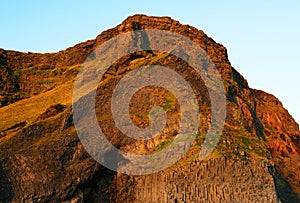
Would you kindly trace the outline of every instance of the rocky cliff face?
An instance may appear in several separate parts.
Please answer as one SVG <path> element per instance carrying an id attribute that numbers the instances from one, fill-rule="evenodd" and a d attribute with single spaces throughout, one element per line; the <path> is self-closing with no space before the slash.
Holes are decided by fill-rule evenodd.
<path id="1" fill-rule="evenodd" d="M 192 161 L 187 165 L 178 167 L 168 171 L 146 176 L 135 177 L 131 179 L 124 179 L 124 177 L 116 177 L 114 189 L 121 192 L 123 188 L 133 186 L 124 194 L 116 193 L 114 201 L 119 202 L 124 202 L 124 198 L 128 202 L 171 202 L 256 202 L 278 202 L 272 177 L 268 172 L 265 163 L 261 160 L 252 160 L 248 162 L 236 162 L 223 158 L 209 160 L 204 162 Z M 125 198 L 124 196 L 129 197 L 131 198 Z M 127 180 L 124 182 L 121 180 Z"/>
<path id="2" fill-rule="evenodd" d="M 299 202 L 300 186 L 300 166 L 299 162 L 300 144 L 299 126 L 275 97 L 264 92 L 251 89 L 244 78 L 229 63 L 226 48 L 195 28 L 178 22 L 168 17 L 150 17 L 143 15 L 136 15 L 128 18 L 116 27 L 103 32 L 95 39 L 77 45 L 61 52 L 48 54 L 24 53 L 12 51 L 0 50 L 0 99 L 2 107 L 0 111 L 1 116 L 0 131 L 0 202 L 174 202 L 276 202 L 278 197 L 282 202 Z M 196 158 L 210 122 L 210 102 L 207 91 L 200 77 L 194 74 L 188 64 L 172 55 L 155 51 L 149 52 L 132 53 L 116 62 L 105 74 L 105 82 L 100 83 L 97 91 L 96 106 L 98 121 L 106 135 L 115 146 L 119 146 L 120 150 L 129 151 L 142 154 L 152 153 L 170 142 L 178 129 L 178 106 L 175 99 L 165 90 L 158 88 L 144 88 L 133 97 L 131 102 L 137 107 L 132 110 L 132 120 L 137 126 L 142 127 L 149 125 L 148 113 L 152 106 L 159 104 L 167 110 L 167 126 L 158 137 L 147 141 L 135 141 L 123 135 L 114 124 L 110 110 L 110 99 L 117 82 L 134 67 L 153 64 L 167 66 L 177 72 L 190 83 L 194 90 L 201 108 L 199 135 L 190 151 L 175 165 L 161 172 L 145 176 L 131 176 L 119 174 L 103 167 L 91 158 L 80 143 L 73 124 L 71 107 L 73 82 L 81 65 L 97 46 L 121 33 L 141 29 L 158 29 L 170 31 L 186 36 L 202 47 L 215 64 L 222 77 L 227 99 L 227 116 L 221 140 L 211 156 L 202 161 Z"/>

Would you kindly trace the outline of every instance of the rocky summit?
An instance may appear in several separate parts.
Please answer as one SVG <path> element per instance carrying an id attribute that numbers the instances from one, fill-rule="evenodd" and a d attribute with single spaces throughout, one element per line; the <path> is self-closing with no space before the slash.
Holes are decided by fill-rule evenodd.
<path id="1" fill-rule="evenodd" d="M 135 15 L 128 18 L 116 27 L 103 32 L 93 40 L 81 43 L 58 53 L 25 53 L 0 49 L 0 202 L 126 202 L 130 203 L 141 202 L 147 203 L 158 202 L 182 203 L 209 202 L 281 202 L 285 203 L 300 202 L 300 137 L 299 126 L 277 98 L 263 91 L 250 88 L 246 80 L 229 62 L 226 48 L 209 37 L 202 31 L 167 17 L 152 17 L 144 15 Z M 192 146 L 184 156 L 173 165 L 161 171 L 146 175 L 128 175 L 108 169 L 93 159 L 81 143 L 74 125 L 72 106 L 72 96 L 75 80 L 82 65 L 98 46 L 119 35 L 131 30 L 165 30 L 187 37 L 202 48 L 207 54 L 220 73 L 226 96 L 226 105 L 227 113 L 221 138 L 211 154 L 203 160 L 198 157 L 211 122 L 211 103 L 208 92 L 211 87 L 206 87 L 201 77 L 194 72 L 190 64 L 171 53 L 160 52 L 152 49 L 150 44 L 147 51 L 138 51 L 124 56 L 113 63 L 104 74 L 97 88 L 95 96 L 95 108 L 98 122 L 107 139 L 120 150 L 142 155 L 154 153 L 170 146 L 180 127 L 180 109 L 179 102 L 173 94 L 161 87 L 149 86 L 142 88 L 134 94 L 130 102 L 130 118 L 137 127 L 144 128 L 150 125 L 149 113 L 153 106 L 161 106 L 166 112 L 166 125 L 158 135 L 149 140 L 135 140 L 125 135 L 116 127 L 111 110 L 111 101 L 112 95 L 119 81 L 136 68 L 147 65 L 160 65 L 174 70 L 189 83 L 195 93 L 200 108 L 199 129 Z M 131 35 L 132 46 L 145 46 L 138 36 Z M 90 93 L 88 92 L 77 100 L 83 103 Z"/>

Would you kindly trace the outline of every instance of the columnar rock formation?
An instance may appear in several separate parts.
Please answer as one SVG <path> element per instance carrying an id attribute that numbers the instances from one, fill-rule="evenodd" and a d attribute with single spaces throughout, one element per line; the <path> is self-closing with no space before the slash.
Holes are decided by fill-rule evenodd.
<path id="1" fill-rule="evenodd" d="M 136 15 L 128 18 L 116 27 L 103 32 L 95 39 L 77 45 L 57 53 L 42 54 L 0 50 L 0 121 L 0 202 L 154 202 L 277 202 L 277 197 L 283 202 L 299 202 L 300 190 L 300 134 L 298 125 L 276 97 L 262 91 L 251 89 L 246 81 L 231 65 L 228 59 L 226 48 L 209 37 L 202 31 L 188 25 L 184 25 L 168 17 L 151 17 L 143 15 Z M 160 136 L 148 141 L 133 141 L 122 134 L 114 124 L 110 110 L 110 99 L 114 88 L 119 80 L 135 67 L 142 65 L 157 65 L 166 66 L 178 72 L 194 89 L 201 110 L 200 115 L 201 125 L 194 145 L 184 158 L 173 166 L 155 174 L 144 176 L 130 176 L 119 174 L 103 167 L 90 157 L 80 142 L 73 124 L 72 109 L 72 91 L 74 80 L 82 64 L 97 46 L 122 33 L 142 29 L 157 29 L 170 31 L 188 37 L 201 47 L 215 64 L 221 76 L 227 99 L 227 115 L 222 136 L 213 153 L 206 160 L 200 161 L 196 158 L 210 123 L 210 101 L 200 76 L 193 74 L 190 65 L 170 54 L 156 52 L 158 51 L 133 53 L 115 62 L 106 73 L 97 90 L 96 103 L 97 118 L 101 127 L 110 141 L 121 150 L 145 154 L 159 150 L 171 142 L 178 129 L 178 121 L 179 109 L 175 99 L 168 92 L 158 88 L 144 88 L 131 99 L 136 108 L 132 110 L 131 118 L 137 126 L 142 127 L 149 125 L 148 113 L 153 105 L 161 104 L 167 111 L 168 121 Z M 83 95 L 82 100 L 87 98 Z"/>
<path id="2" fill-rule="evenodd" d="M 272 202 L 277 203 L 277 198 L 273 178 L 268 170 L 266 161 L 254 159 L 248 162 L 236 162 L 222 158 L 199 162 L 195 160 L 188 165 L 177 167 L 168 171 L 146 176 L 137 176 L 120 184 L 116 179 L 117 186 L 120 190 L 126 186 L 128 187 L 132 186 L 132 189 L 128 191 L 130 199 L 126 202 L 142 202 L 146 203 L 159 202 L 176 202 L 180 203 L 207 202 L 211 203 L 218 202 Z M 117 202 L 124 202 L 124 196 L 117 196 Z"/>

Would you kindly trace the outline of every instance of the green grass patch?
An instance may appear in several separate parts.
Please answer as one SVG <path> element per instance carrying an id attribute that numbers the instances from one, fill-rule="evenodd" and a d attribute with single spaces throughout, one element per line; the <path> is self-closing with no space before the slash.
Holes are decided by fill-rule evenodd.
<path id="1" fill-rule="evenodd" d="M 174 141 L 172 140 L 167 140 L 165 141 L 164 141 L 158 144 L 156 148 L 157 151 L 159 151 L 166 147 Z"/>
<path id="2" fill-rule="evenodd" d="M 47 80 L 38 81 L 35 83 L 39 85 L 48 84 L 54 83 L 55 80 L 53 79 L 45 79 Z"/>

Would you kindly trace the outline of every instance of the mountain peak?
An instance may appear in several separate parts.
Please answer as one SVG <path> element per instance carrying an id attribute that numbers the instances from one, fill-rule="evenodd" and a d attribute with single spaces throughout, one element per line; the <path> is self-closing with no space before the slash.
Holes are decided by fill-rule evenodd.
<path id="1" fill-rule="evenodd" d="M 127 18 L 119 25 L 103 32 L 94 39 L 76 45 L 60 52 L 43 54 L 0 50 L 0 112 L 1 116 L 0 133 L 0 202 L 24 202 L 28 201 L 57 202 L 103 202 L 107 201 L 116 202 L 195 202 L 209 201 L 244 202 L 245 198 L 254 202 L 276 201 L 276 195 L 284 202 L 296 202 L 300 189 L 299 181 L 300 175 L 300 135 L 298 125 L 276 97 L 262 91 L 251 89 L 243 76 L 230 65 L 226 48 L 209 37 L 202 31 L 168 17 L 157 17 L 138 14 Z M 211 124 L 211 103 L 207 88 L 200 77 L 193 70 L 190 64 L 169 53 L 161 53 L 154 49 L 152 53 L 132 53 L 118 60 L 105 72 L 97 90 L 95 101 L 98 122 L 109 141 L 120 150 L 144 154 L 153 153 L 170 146 L 179 128 L 180 110 L 177 99 L 169 92 L 160 87 L 144 87 L 132 96 L 133 107 L 130 111 L 130 118 L 137 127 L 145 128 L 150 125 L 151 108 L 159 104 L 166 112 L 167 117 L 166 126 L 160 134 L 153 139 L 138 141 L 125 136 L 116 126 L 110 108 L 112 94 L 116 86 L 127 74 L 141 66 L 156 65 L 167 67 L 175 71 L 192 86 L 200 108 L 200 127 L 193 146 L 183 158 L 173 166 L 160 172 L 144 176 L 136 176 L 124 175 L 100 166 L 87 152 L 79 139 L 73 122 L 72 97 L 74 82 L 83 63 L 97 47 L 119 35 L 131 31 L 148 29 L 164 30 L 185 36 L 201 47 L 215 65 L 220 74 L 226 96 L 227 114 L 221 139 L 212 154 L 205 160 L 199 160 L 197 156 L 206 138 L 207 130 Z M 90 92 L 76 100 L 85 102 Z"/>

